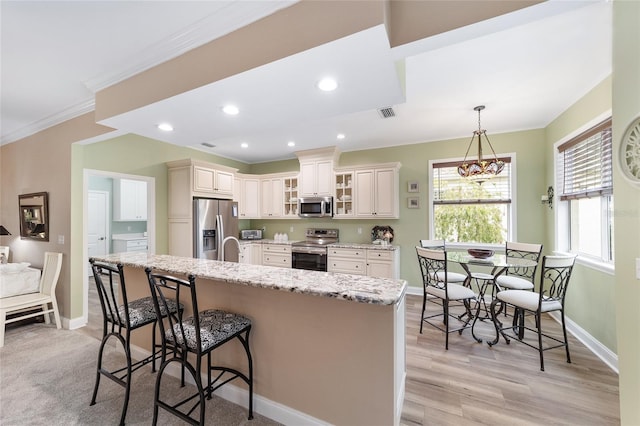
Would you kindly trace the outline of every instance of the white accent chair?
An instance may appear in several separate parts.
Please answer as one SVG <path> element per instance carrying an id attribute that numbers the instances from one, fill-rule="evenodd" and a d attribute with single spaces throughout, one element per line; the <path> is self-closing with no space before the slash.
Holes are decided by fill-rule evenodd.
<path id="1" fill-rule="evenodd" d="M 0 255 L 4 255 L 4 257 L 6 260 L 7 263 L 9 260 L 10 248 L 7 246 L 0 246 Z"/>
<path id="2" fill-rule="evenodd" d="M 46 252 L 44 258 L 44 264 L 40 282 L 39 291 L 35 293 L 23 294 L 0 299 L 0 347 L 4 346 L 4 336 L 6 324 L 37 316 L 44 315 L 45 323 L 50 324 L 49 313 L 53 312 L 57 328 L 61 329 L 61 324 L 55 292 L 61 270 L 63 253 Z M 11 314 L 16 314 L 13 318 L 7 320 L 7 316 Z M 34 312 L 32 311 L 40 307 L 41 311 Z M 50 302 L 51 308 L 48 307 Z"/>

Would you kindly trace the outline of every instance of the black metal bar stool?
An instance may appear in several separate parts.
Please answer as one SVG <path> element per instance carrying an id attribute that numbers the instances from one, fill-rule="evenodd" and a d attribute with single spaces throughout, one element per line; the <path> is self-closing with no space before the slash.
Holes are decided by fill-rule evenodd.
<path id="1" fill-rule="evenodd" d="M 248 419 L 253 419 L 253 368 L 252 357 L 249 345 L 249 336 L 252 324 L 250 319 L 242 315 L 215 309 L 200 312 L 198 308 L 195 276 L 191 275 L 185 280 L 162 274 L 153 274 L 150 268 L 145 268 L 148 278 L 155 307 L 157 312 L 166 311 L 169 301 L 174 300 L 186 308 L 168 316 L 159 321 L 162 340 L 163 362 L 159 369 L 155 387 L 153 425 L 157 423 L 159 407 L 191 424 L 198 425 L 204 424 L 205 408 L 205 398 L 211 399 L 213 392 L 225 384 L 237 378 L 245 382 L 249 386 Z M 163 375 L 170 363 L 178 363 L 182 368 L 182 385 L 184 385 L 184 369 L 190 373 L 196 384 L 197 392 L 179 400 L 170 402 L 161 396 Z M 212 365 L 212 351 L 228 342 L 237 339 L 246 352 L 248 365 L 247 374 L 229 367 Z M 207 385 L 203 387 L 201 374 L 202 358 L 207 355 Z M 189 353 L 194 354 L 196 359 L 195 368 L 187 359 Z M 197 419 L 191 416 L 198 408 L 199 414 Z M 171 358 L 166 357 L 169 350 L 174 354 Z M 216 371 L 218 376 L 212 379 L 212 371 Z"/>
<path id="2" fill-rule="evenodd" d="M 101 376 L 107 377 L 125 388 L 124 403 L 119 424 L 124 425 L 129 399 L 132 373 L 148 363 L 152 363 L 152 372 L 155 372 L 155 361 L 162 353 L 161 345 L 157 345 L 155 336 L 156 332 L 157 316 L 152 297 L 150 296 L 128 302 L 122 263 L 115 265 L 96 261 L 95 259 L 90 259 L 92 269 L 103 314 L 103 336 L 99 350 L 95 385 L 90 405 L 95 405 L 100 382 Z M 131 362 L 130 337 L 131 331 L 153 323 L 152 346 L 152 353 L 147 357 L 135 362 Z M 117 339 L 124 348 L 126 359 L 126 365 L 112 370 L 103 367 L 103 352 L 108 341 L 113 338 Z M 174 313 L 178 311 L 176 301 L 167 300 L 163 316 L 168 312 Z M 103 277 L 108 277 L 108 283 L 104 282 Z"/>

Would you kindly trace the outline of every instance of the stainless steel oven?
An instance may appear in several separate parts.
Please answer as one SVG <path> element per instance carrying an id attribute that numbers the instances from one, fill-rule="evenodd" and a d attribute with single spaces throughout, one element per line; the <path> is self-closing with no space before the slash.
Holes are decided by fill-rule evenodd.
<path id="1" fill-rule="evenodd" d="M 319 271 L 327 271 L 327 245 L 338 242 L 338 229 L 318 229 L 312 228 L 306 230 L 306 240 L 296 242 L 292 244 L 292 268 Z"/>

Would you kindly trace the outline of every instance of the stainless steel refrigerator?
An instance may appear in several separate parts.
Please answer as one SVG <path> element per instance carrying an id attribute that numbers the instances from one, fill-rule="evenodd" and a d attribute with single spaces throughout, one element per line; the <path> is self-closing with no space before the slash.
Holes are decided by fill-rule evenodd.
<path id="1" fill-rule="evenodd" d="M 228 240 L 233 239 L 237 244 L 238 226 L 238 203 L 230 200 L 207 199 L 201 198 L 194 198 L 193 202 L 194 226 L 194 257 L 199 258 L 238 262 L 239 246 Z M 225 259 L 221 259 L 221 257 L 223 243 L 227 237 L 233 237 L 227 239 L 224 251 L 224 255 Z"/>

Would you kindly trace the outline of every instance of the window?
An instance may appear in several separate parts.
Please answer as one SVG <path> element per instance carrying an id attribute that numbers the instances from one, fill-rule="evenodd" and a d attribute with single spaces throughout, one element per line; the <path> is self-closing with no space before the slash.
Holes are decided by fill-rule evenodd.
<path id="1" fill-rule="evenodd" d="M 598 261 L 613 262 L 613 191 L 612 166 L 612 142 L 611 119 L 608 119 L 572 139 L 558 146 L 557 160 L 558 168 L 557 176 L 560 189 L 560 201 L 562 205 L 559 214 L 565 216 L 562 222 L 568 222 L 568 232 L 566 244 L 569 251 Z"/>
<path id="2" fill-rule="evenodd" d="M 445 161 L 432 163 L 432 177 L 431 181 L 432 201 L 432 234 L 435 239 L 443 239 L 448 242 L 496 244 L 502 244 L 511 239 L 512 227 L 512 173 L 513 165 L 511 157 L 502 157 L 501 160 L 505 162 L 505 167 L 500 174 L 480 184 L 465 180 L 458 175 L 457 170 L 459 162 Z"/>

